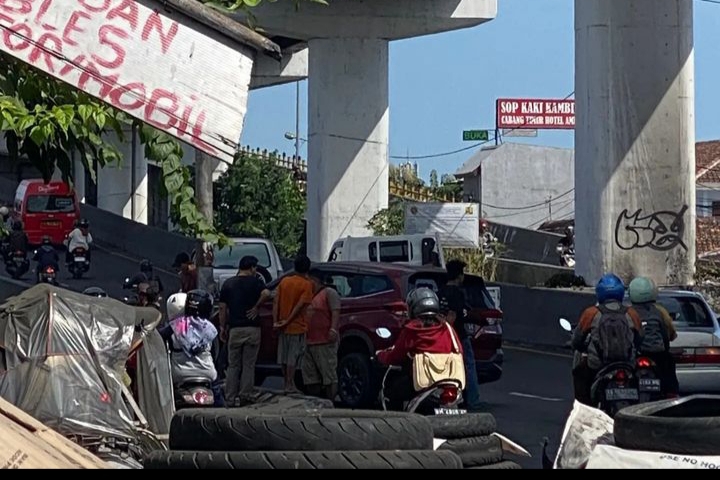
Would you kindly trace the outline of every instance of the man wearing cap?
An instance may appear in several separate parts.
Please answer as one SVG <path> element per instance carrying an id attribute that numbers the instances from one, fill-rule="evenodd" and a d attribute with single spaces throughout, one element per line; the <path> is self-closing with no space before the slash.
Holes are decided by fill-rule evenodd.
<path id="1" fill-rule="evenodd" d="M 240 260 L 238 275 L 227 280 L 223 283 L 220 294 L 219 324 L 221 340 L 227 343 L 228 351 L 228 367 L 226 375 L 225 398 L 228 405 L 234 405 L 239 396 L 241 403 L 249 401 L 255 385 L 255 367 L 261 343 L 261 331 L 258 309 L 270 296 L 270 292 L 256 274 L 258 259 L 253 256 L 245 256 Z"/>
<path id="2" fill-rule="evenodd" d="M 185 252 L 180 252 L 175 258 L 173 265 L 173 268 L 179 269 L 179 273 L 181 286 L 180 292 L 187 293 L 198 288 L 198 274 L 196 266 L 192 262 L 190 256 Z"/>

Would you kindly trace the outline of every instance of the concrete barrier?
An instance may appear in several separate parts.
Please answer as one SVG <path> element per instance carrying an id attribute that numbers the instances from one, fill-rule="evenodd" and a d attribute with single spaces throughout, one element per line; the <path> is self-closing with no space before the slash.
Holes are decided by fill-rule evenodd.
<path id="1" fill-rule="evenodd" d="M 558 243 L 563 237 L 557 234 L 527 229 L 495 223 L 488 222 L 488 226 L 493 234 L 506 249 L 501 258 L 506 258 L 516 260 L 535 263 L 541 263 L 549 265 L 559 265 L 559 258 L 556 251 L 556 247 Z"/>
<path id="2" fill-rule="evenodd" d="M 561 289 L 534 288 L 498 283 L 488 283 L 488 286 L 500 286 L 504 319 L 503 326 L 503 339 L 511 342 L 540 347 L 563 348 L 569 339 L 569 335 L 561 329 L 558 323 L 559 318 L 566 318 L 575 324 L 584 309 L 595 304 L 595 297 L 592 289 L 575 290 Z"/>
<path id="3" fill-rule="evenodd" d="M 565 273 L 573 273 L 573 269 L 558 266 L 539 263 L 534 263 L 503 258 L 497 258 L 496 281 L 503 283 L 530 286 L 539 286 L 544 285 L 547 280 L 556 274 Z"/>

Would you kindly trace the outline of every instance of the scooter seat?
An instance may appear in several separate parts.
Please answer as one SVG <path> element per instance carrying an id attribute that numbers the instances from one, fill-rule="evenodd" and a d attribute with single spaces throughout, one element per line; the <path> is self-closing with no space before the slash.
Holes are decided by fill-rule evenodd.
<path id="1" fill-rule="evenodd" d="M 202 386 L 206 387 L 210 389 L 212 385 L 212 381 L 208 378 L 204 377 L 190 377 L 183 380 L 177 384 L 177 389 L 187 388 L 195 386 Z"/>

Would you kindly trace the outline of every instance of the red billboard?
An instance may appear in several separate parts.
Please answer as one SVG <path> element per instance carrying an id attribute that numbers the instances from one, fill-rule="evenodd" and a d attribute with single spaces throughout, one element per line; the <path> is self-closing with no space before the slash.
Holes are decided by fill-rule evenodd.
<path id="1" fill-rule="evenodd" d="M 496 129 L 546 129 L 575 129 L 575 100 L 569 99 L 498 99 L 496 106 Z"/>

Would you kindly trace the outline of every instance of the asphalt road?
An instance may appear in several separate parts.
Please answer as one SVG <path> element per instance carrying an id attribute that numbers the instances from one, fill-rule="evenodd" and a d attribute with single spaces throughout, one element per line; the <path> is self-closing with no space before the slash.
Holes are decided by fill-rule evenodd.
<path id="1" fill-rule="evenodd" d="M 139 260 L 122 253 L 116 252 L 100 247 L 95 247 L 92 253 L 92 261 L 89 272 L 80 279 L 75 281 L 64 266 L 64 252 L 60 252 L 61 258 L 61 270 L 57 278 L 61 287 L 77 291 L 81 291 L 89 287 L 102 287 L 111 297 L 122 300 L 128 292 L 122 289 L 122 285 L 125 278 L 139 272 Z M 163 295 L 166 299 L 170 293 L 178 291 L 179 287 L 179 280 L 176 274 L 155 268 L 155 272 L 161 279 L 165 290 Z M 34 274 L 35 262 L 31 262 L 31 270 L 19 281 L 29 286 L 34 285 Z M 1 265 L 0 267 L 0 279 L 4 285 L 8 280 L 12 283 L 18 284 L 9 278 Z M 9 295 L 2 288 L 0 294 L 3 298 Z M 10 290 L 9 294 L 18 293 Z"/>
<path id="2" fill-rule="evenodd" d="M 498 432 L 522 446 L 532 454 L 532 458 L 509 458 L 527 468 L 541 468 L 542 441 L 546 436 L 549 440 L 549 452 L 552 459 L 557 450 L 564 426 L 573 404 L 573 394 L 571 374 L 571 358 L 563 355 L 506 347 L 503 377 L 499 381 L 481 386 L 481 395 L 489 412 L 495 416 L 498 424 Z"/>

